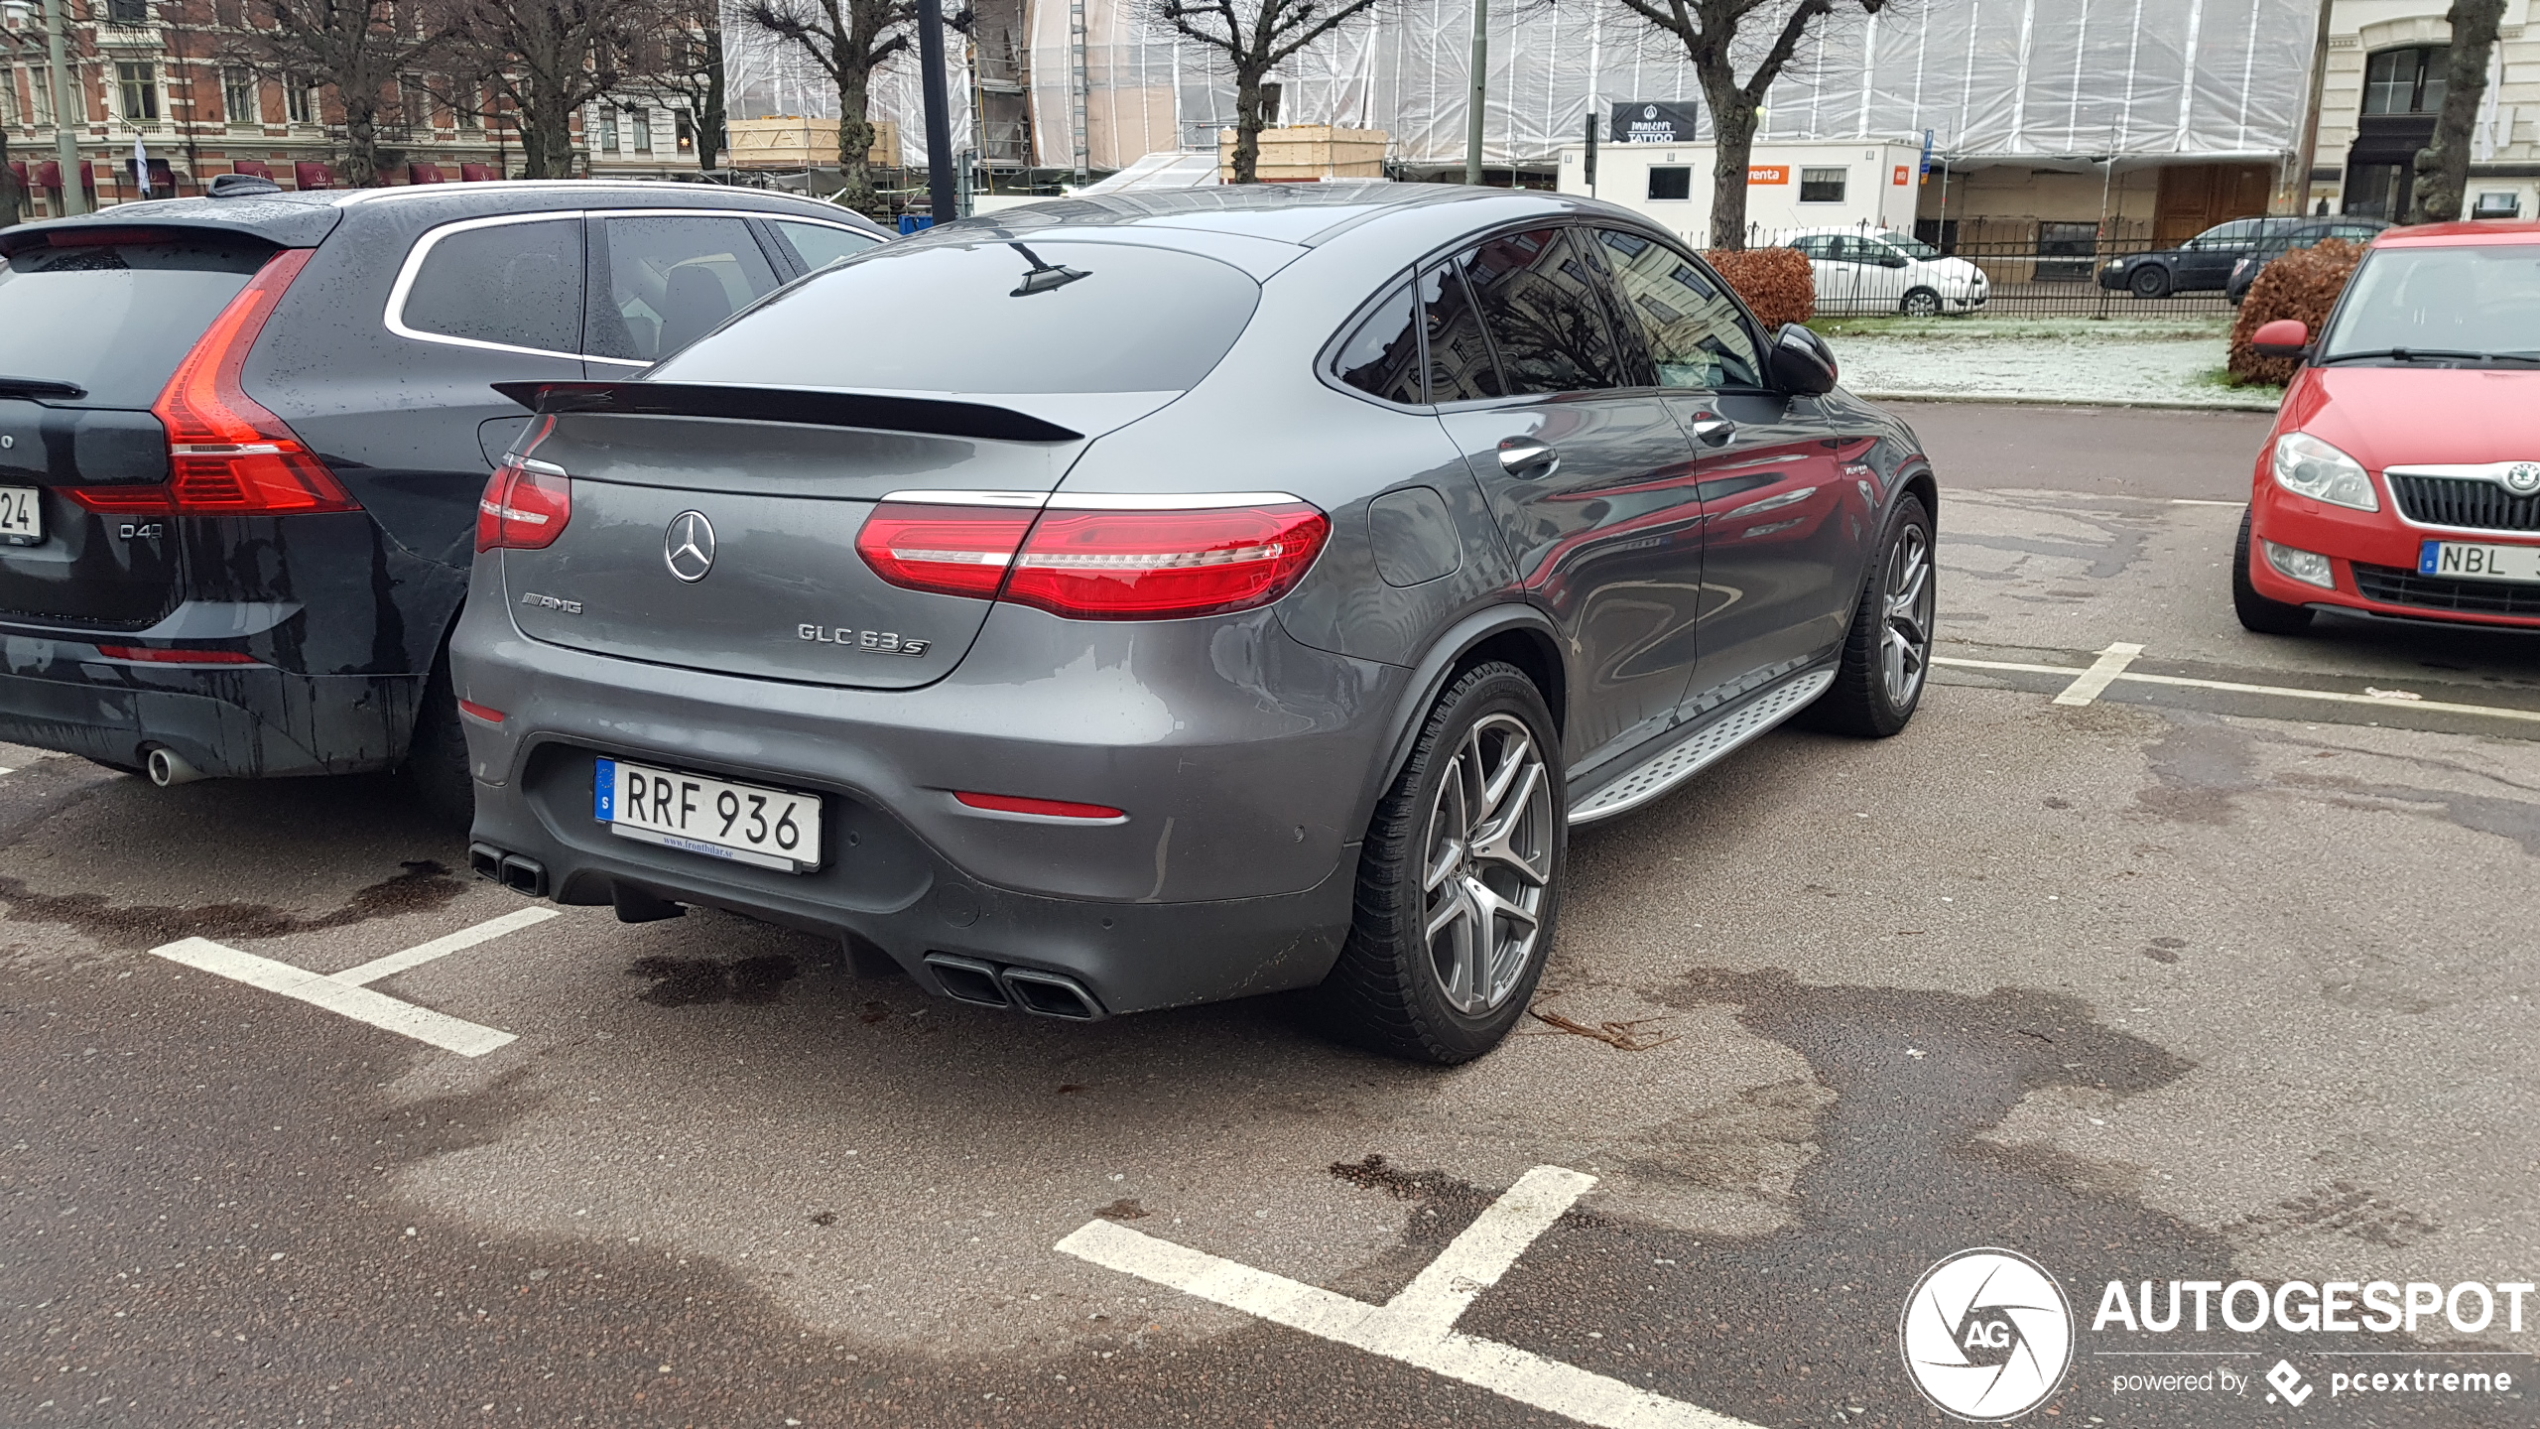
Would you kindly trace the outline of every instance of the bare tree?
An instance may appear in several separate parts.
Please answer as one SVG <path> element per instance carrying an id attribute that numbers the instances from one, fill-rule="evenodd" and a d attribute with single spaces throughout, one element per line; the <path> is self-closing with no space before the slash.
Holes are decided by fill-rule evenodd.
<path id="1" fill-rule="evenodd" d="M 1268 123 L 1263 82 L 1277 66 L 1344 25 L 1374 9 L 1380 0 L 1145 0 L 1150 19 L 1224 56 L 1233 74 L 1236 93 L 1236 145 L 1232 156 L 1233 182 L 1243 184 L 1258 182 L 1259 136 Z"/>
<path id="2" fill-rule="evenodd" d="M 839 155 L 842 185 L 839 203 L 867 214 L 880 215 L 885 209 L 872 181 L 869 155 L 876 135 L 869 114 L 870 83 L 874 69 L 913 45 L 916 7 L 912 0 L 745 0 L 740 14 L 748 24 L 802 50 L 834 81 L 840 104 Z"/>
<path id="3" fill-rule="evenodd" d="M 1711 247 L 1726 249 L 1745 247 L 1748 171 L 1763 98 L 1813 30 L 1840 7 L 1874 15 L 1887 7 L 1891 0 L 1620 0 L 1627 10 L 1675 37 L 1683 45 L 1702 89 L 1715 129 L 1714 189 L 1711 213 Z M 1742 82 L 1735 73 L 1739 59 L 1752 54 L 1754 67 Z"/>
<path id="4" fill-rule="evenodd" d="M 2445 16 L 2451 28 L 2443 102 L 2430 146 L 2418 154 L 2408 223 L 2442 222 L 2462 218 L 2473 127 L 2488 84 L 2488 71 L 2505 10 L 2505 0 L 2454 0 Z"/>
<path id="5" fill-rule="evenodd" d="M 376 183 L 386 92 L 399 74 L 417 68 L 441 51 L 446 35 L 413 5 L 396 0 L 243 0 L 240 28 L 225 36 L 221 60 L 283 83 L 322 86 L 334 92 L 340 110 L 344 149 L 341 179 L 353 187 Z"/>
<path id="6" fill-rule="evenodd" d="M 726 114 L 723 43 L 716 0 L 671 0 L 645 50 L 646 80 L 677 100 L 695 144 L 695 158 L 701 171 L 715 168 L 724 146 Z"/>
<path id="7" fill-rule="evenodd" d="M 664 7 L 648 0 L 438 0 L 462 77 L 509 100 L 521 134 L 525 178 L 571 177 L 573 166 L 573 117 L 587 106 L 619 93 L 637 67 L 629 63 L 651 41 Z"/>

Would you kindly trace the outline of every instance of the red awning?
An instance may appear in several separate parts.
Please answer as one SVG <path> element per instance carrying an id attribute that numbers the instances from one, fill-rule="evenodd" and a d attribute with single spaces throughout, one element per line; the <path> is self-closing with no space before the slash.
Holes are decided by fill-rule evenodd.
<path id="1" fill-rule="evenodd" d="M 39 163 L 35 171 L 35 181 L 38 186 L 57 190 L 63 185 L 59 161 L 46 160 Z M 79 168 L 83 189 L 93 192 L 95 187 L 94 171 L 91 162 L 82 159 Z"/>
<path id="2" fill-rule="evenodd" d="M 335 186 L 331 170 L 326 163 L 314 161 L 298 161 L 294 163 L 295 185 L 300 190 L 329 189 Z"/>
<path id="3" fill-rule="evenodd" d="M 21 186 L 25 186 L 31 183 L 28 164 L 24 161 L 13 160 L 8 163 L 8 170 Z"/>
<path id="4" fill-rule="evenodd" d="M 271 180 L 273 176 L 270 166 L 264 161 L 252 159 L 238 159 L 233 162 L 233 171 L 239 174 Z"/>
<path id="5" fill-rule="evenodd" d="M 491 166 L 486 164 L 463 162 L 460 166 L 461 182 L 483 182 L 496 180 L 498 176 Z"/>
<path id="6" fill-rule="evenodd" d="M 408 165 L 409 183 L 414 184 L 437 184 L 446 182 L 443 172 L 435 162 L 415 162 Z"/>

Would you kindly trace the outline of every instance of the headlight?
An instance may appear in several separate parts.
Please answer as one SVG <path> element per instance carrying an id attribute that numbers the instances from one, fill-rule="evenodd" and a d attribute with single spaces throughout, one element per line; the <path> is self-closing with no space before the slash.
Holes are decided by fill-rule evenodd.
<path id="1" fill-rule="evenodd" d="M 2359 510 L 2378 511 L 2378 500 L 2374 487 L 2362 466 L 2341 450 L 2306 433 L 2294 432 L 2277 439 L 2271 454 L 2271 469 L 2278 485 L 2297 494 Z"/>

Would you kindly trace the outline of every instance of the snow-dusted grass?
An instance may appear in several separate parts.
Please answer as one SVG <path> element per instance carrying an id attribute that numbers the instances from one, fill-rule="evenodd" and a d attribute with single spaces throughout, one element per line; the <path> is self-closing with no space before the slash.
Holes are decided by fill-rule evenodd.
<path id="1" fill-rule="evenodd" d="M 2096 318 L 2085 316 L 1930 318 L 1819 318 L 1811 325 L 1830 339 L 1848 389 L 1871 397 L 2157 405 L 2273 410 L 2281 398 L 2281 388 L 2232 386 L 2224 367 L 2231 316 L 2188 314 L 2169 317 Z"/>

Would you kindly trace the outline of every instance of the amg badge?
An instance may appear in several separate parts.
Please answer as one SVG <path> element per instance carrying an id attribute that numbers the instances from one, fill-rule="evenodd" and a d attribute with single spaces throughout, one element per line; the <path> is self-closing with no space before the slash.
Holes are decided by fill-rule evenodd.
<path id="1" fill-rule="evenodd" d="M 525 592 L 520 601 L 522 605 L 551 610 L 570 615 L 581 615 L 585 609 L 580 600 L 570 600 L 534 592 Z"/>
<path id="2" fill-rule="evenodd" d="M 815 624 L 802 624 L 797 627 L 798 638 L 804 641 L 833 644 L 875 654 L 922 657 L 931 645 L 930 640 L 905 638 L 894 632 L 833 628 Z"/>

